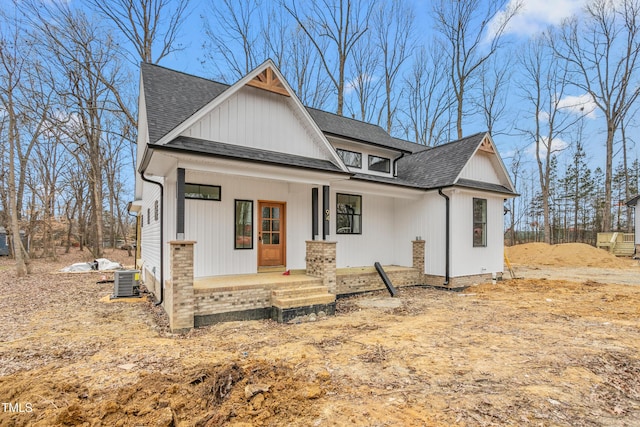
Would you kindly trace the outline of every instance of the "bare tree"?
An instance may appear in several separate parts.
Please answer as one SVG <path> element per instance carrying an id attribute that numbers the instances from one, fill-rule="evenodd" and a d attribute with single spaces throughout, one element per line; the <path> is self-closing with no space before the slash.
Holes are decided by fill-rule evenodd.
<path id="1" fill-rule="evenodd" d="M 507 25 L 521 7 L 521 2 L 510 2 L 506 0 L 469 0 L 461 1 L 439 0 L 434 7 L 435 23 L 435 29 L 441 34 L 443 45 L 442 51 L 449 61 L 449 77 L 455 97 L 457 106 L 456 117 L 456 128 L 459 139 L 463 136 L 462 124 L 465 113 L 465 101 L 481 70 L 482 65 L 490 59 L 500 48 Z"/>
<path id="2" fill-rule="evenodd" d="M 346 105 L 352 116 L 366 122 L 372 122 L 374 114 L 377 109 L 380 88 L 383 83 L 380 78 L 376 75 L 380 65 L 379 52 L 372 40 L 372 33 L 369 32 L 359 40 L 353 52 L 353 64 L 352 68 L 355 76 L 347 82 L 345 89 L 347 93 L 351 93 L 354 95 L 347 98 Z"/>
<path id="3" fill-rule="evenodd" d="M 520 84 L 522 96 L 531 108 L 530 119 L 532 124 L 529 128 L 521 129 L 534 145 L 539 181 L 545 242 L 551 244 L 550 203 L 554 155 L 567 147 L 561 143 L 561 137 L 575 124 L 580 120 L 581 116 L 574 114 L 566 109 L 562 102 L 569 84 L 568 73 L 562 59 L 554 57 L 545 37 L 538 37 L 530 41 L 519 57 L 519 61 L 525 76 Z"/>
<path id="4" fill-rule="evenodd" d="M 123 112 L 111 87 L 117 87 L 123 80 L 114 39 L 99 30 L 98 25 L 90 20 L 82 11 L 70 9 L 68 5 L 56 4 L 52 9 L 44 8 L 32 9 L 33 24 L 37 31 L 43 48 L 50 56 L 52 64 L 61 78 L 57 81 L 56 88 L 58 94 L 65 102 L 65 107 L 70 119 L 66 128 L 71 142 L 69 150 L 86 168 L 86 178 L 89 184 L 89 199 L 91 203 L 92 235 L 91 248 L 94 256 L 103 256 L 104 219 L 103 215 L 104 199 L 103 177 L 104 169 L 104 133 L 108 131 L 105 125 L 105 117 L 110 114 Z"/>
<path id="5" fill-rule="evenodd" d="M 87 0 L 90 5 L 102 15 L 111 21 L 128 41 L 132 44 L 138 56 L 143 62 L 158 63 L 169 54 L 184 49 L 177 42 L 178 36 L 187 16 L 188 0 L 113 0 L 109 1 L 99 0 Z"/>
<path id="6" fill-rule="evenodd" d="M 336 91 L 337 97 L 337 114 L 342 116 L 343 112 L 346 78 L 347 74 L 347 63 L 357 42 L 367 30 L 372 8 L 367 0 L 323 0 L 307 2 L 303 5 L 294 1 L 287 2 L 283 1 L 283 6 L 293 18 L 297 24 L 309 38 L 316 49 L 322 64 Z M 323 40 L 328 40 L 332 49 L 324 49 Z"/>
<path id="7" fill-rule="evenodd" d="M 8 189 L 8 202 L 5 207 L 9 210 L 10 227 L 13 255 L 16 262 L 16 275 L 21 278 L 30 272 L 29 256 L 22 244 L 20 229 L 19 213 L 23 206 L 18 200 L 19 189 L 16 180 L 16 175 L 20 173 L 23 163 L 18 161 L 18 152 L 22 142 L 23 129 L 21 129 L 23 122 L 29 120 L 20 105 L 22 96 L 29 100 L 25 83 L 28 65 L 27 61 L 28 55 L 24 55 L 20 30 L 16 21 L 12 22 L 5 20 L 3 27 L 4 31 L 0 35 L 0 104 L 6 116 L 5 137 L 8 144 L 8 156 L 7 160 L 8 174 L 6 181 Z M 30 135 L 30 139 L 34 142 L 37 137 L 38 130 Z M 20 165 L 20 170 L 16 172 L 16 165 Z M 34 146 L 32 142 L 26 145 Z"/>
<path id="8" fill-rule="evenodd" d="M 384 104 L 381 113 L 382 118 L 379 122 L 383 124 L 387 131 L 391 134 L 394 124 L 398 100 L 401 96 L 401 92 L 396 85 L 396 81 L 404 64 L 414 51 L 414 42 L 413 37 L 415 18 L 413 10 L 403 2 L 399 0 L 392 0 L 388 2 L 383 2 L 379 4 L 372 16 L 372 31 L 375 35 L 376 45 L 382 56 L 381 60 L 384 77 L 383 83 L 384 91 Z"/>
<path id="9" fill-rule="evenodd" d="M 330 80 L 324 72 L 316 49 L 310 40 L 299 27 L 292 30 L 288 39 L 288 46 L 285 51 L 286 55 L 286 61 L 281 65 L 281 69 L 284 74 L 299 98 L 304 105 L 315 108 L 324 108 L 328 101 L 331 94 L 331 84 Z"/>
<path id="10" fill-rule="evenodd" d="M 482 112 L 487 131 L 495 136 L 500 133 L 507 133 L 510 129 L 496 129 L 496 125 L 505 114 L 507 107 L 507 95 L 512 68 L 507 58 L 501 58 L 499 59 L 495 56 L 483 64 L 479 79 L 481 94 L 479 98 L 472 100 L 472 104 L 476 106 L 477 110 Z"/>
<path id="11" fill-rule="evenodd" d="M 207 38 L 204 45 L 205 58 L 212 62 L 221 79 L 230 83 L 244 76 L 266 59 L 266 51 L 263 43 L 264 37 L 262 19 L 260 15 L 261 5 L 261 0 L 209 0 L 207 9 L 209 13 L 203 17 L 204 33 Z M 227 76 L 224 70 L 230 70 L 232 74 Z M 209 16 L 213 17 L 210 22 Z"/>
<path id="12" fill-rule="evenodd" d="M 447 83 L 447 75 L 443 64 L 444 60 L 437 49 L 434 46 L 431 50 L 421 49 L 414 60 L 411 70 L 404 82 L 406 95 L 405 99 L 406 105 L 403 110 L 404 118 L 404 133 L 407 139 L 426 146 L 433 146 L 444 142 L 447 138 L 449 123 L 447 119 L 447 114 L 452 104 L 452 100 L 448 92 Z"/>
<path id="13" fill-rule="evenodd" d="M 612 206 L 613 149 L 616 132 L 620 129 L 622 122 L 640 94 L 640 87 L 637 83 L 637 75 L 640 70 L 640 2 L 636 0 L 621 0 L 617 2 L 605 0 L 594 0 L 587 6 L 585 16 L 580 18 L 575 17 L 563 26 L 559 43 L 555 43 L 555 52 L 566 60 L 578 77 L 572 81 L 575 86 L 590 95 L 606 121 L 606 138 L 605 195 L 603 218 L 603 231 L 610 231 L 612 226 L 611 214 Z"/>

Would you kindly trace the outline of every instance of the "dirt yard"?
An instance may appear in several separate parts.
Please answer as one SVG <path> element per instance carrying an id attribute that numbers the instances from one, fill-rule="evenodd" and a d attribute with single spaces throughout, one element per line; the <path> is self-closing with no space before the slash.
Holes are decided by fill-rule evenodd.
<path id="1" fill-rule="evenodd" d="M 184 336 L 168 334 L 164 317 L 147 302 L 106 302 L 113 284 L 97 284 L 103 273 L 67 274 L 53 273 L 60 268 L 83 259 L 79 253 L 63 257 L 58 264 L 35 261 L 35 273 L 24 279 L 16 279 L 10 260 L 0 259 L 0 426 L 84 425 L 89 426 L 448 426 L 640 426 L 640 285 L 640 267 L 636 261 L 610 259 L 605 252 L 587 252 L 596 259 L 592 266 L 584 266 L 585 254 L 577 254 L 577 247 L 564 247 L 569 257 L 555 262 L 557 248 L 528 248 L 510 248 L 509 256 L 522 279 L 482 284 L 458 293 L 422 288 L 403 289 L 395 300 L 382 293 L 338 300 L 337 316 L 300 324 L 278 324 L 271 321 L 231 322 L 195 330 Z M 132 264 L 125 251 L 106 254 L 106 258 Z M 536 250 L 548 251 L 541 261 L 531 255 Z"/>

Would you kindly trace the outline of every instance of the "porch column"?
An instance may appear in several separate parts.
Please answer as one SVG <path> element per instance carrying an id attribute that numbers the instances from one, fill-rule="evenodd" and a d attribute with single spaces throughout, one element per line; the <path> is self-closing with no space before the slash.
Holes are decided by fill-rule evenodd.
<path id="1" fill-rule="evenodd" d="M 172 332 L 186 332 L 194 327 L 194 291 L 193 287 L 194 279 L 194 271 L 193 267 L 194 257 L 194 247 L 195 241 L 170 241 L 170 256 L 171 280 L 166 289 L 167 304 L 165 307 L 169 316 L 170 324 L 170 328 Z"/>
<path id="2" fill-rule="evenodd" d="M 306 275 L 322 278 L 324 287 L 325 285 L 329 292 L 333 294 L 337 293 L 336 272 L 336 242 L 322 241 L 317 240 L 315 241 L 306 241 Z"/>
<path id="3" fill-rule="evenodd" d="M 318 188 L 314 187 L 312 190 L 312 235 L 311 240 L 315 240 L 318 235 Z"/>
<path id="4" fill-rule="evenodd" d="M 420 280 L 425 272 L 425 240 L 412 240 L 413 250 L 412 267 L 418 270 L 419 276 Z"/>
<path id="5" fill-rule="evenodd" d="M 185 223 L 184 219 L 185 211 L 185 168 L 177 168 L 177 190 L 176 213 L 176 240 L 184 240 L 184 227 Z"/>
<path id="6" fill-rule="evenodd" d="M 330 187 L 326 185 L 323 188 L 323 210 L 322 214 L 323 220 L 323 240 L 326 241 L 327 237 L 330 233 Z"/>

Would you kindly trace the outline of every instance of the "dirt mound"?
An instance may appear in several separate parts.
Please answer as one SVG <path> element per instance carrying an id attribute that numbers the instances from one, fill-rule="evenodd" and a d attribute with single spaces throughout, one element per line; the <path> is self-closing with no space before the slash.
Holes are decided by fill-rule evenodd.
<path id="1" fill-rule="evenodd" d="M 583 267 L 616 268 L 626 268 L 630 267 L 629 260 L 619 258 L 605 251 L 583 243 L 570 243 L 554 245 L 549 245 L 545 243 L 528 243 L 505 248 L 507 256 L 512 263 L 531 266 Z"/>
<path id="2" fill-rule="evenodd" d="M 69 406 L 59 408 L 52 404 L 44 411 L 38 411 L 37 425 L 79 425 L 87 422 L 93 425 L 149 425 L 166 426 L 181 425 L 208 426 L 231 425 L 304 425 L 318 417 L 319 412 L 309 401 L 324 396 L 329 376 L 320 374 L 312 378 L 295 374 L 295 369 L 281 362 L 270 362 L 262 360 L 246 360 L 241 363 L 235 362 L 220 364 L 201 364 L 174 374 L 143 374 L 141 379 L 135 383 L 115 390 L 91 391 L 79 383 L 59 385 L 49 381 L 42 385 L 35 385 L 22 373 L 14 375 L 10 384 L 0 379 L 0 393 L 8 395 L 16 401 L 35 401 L 44 394 L 52 402 L 62 395 Z M 25 421 L 24 417 L 18 414 L 13 421 Z"/>

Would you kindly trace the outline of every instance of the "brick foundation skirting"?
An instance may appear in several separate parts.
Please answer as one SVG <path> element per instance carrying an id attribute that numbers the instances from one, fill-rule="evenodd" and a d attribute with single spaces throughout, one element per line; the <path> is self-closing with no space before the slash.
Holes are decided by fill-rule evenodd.
<path id="1" fill-rule="evenodd" d="M 337 295 L 349 295 L 386 289 L 384 283 L 377 272 L 346 275 L 337 275 Z M 414 286 L 420 283 L 418 270 L 412 269 L 408 269 L 403 271 L 387 271 L 386 273 L 394 287 Z"/>
<path id="2" fill-rule="evenodd" d="M 492 273 L 454 277 L 450 278 L 448 286 L 444 285 L 445 277 L 443 276 L 423 274 L 422 280 L 422 284 L 430 286 L 454 289 L 459 289 L 492 281 L 493 277 Z"/>

